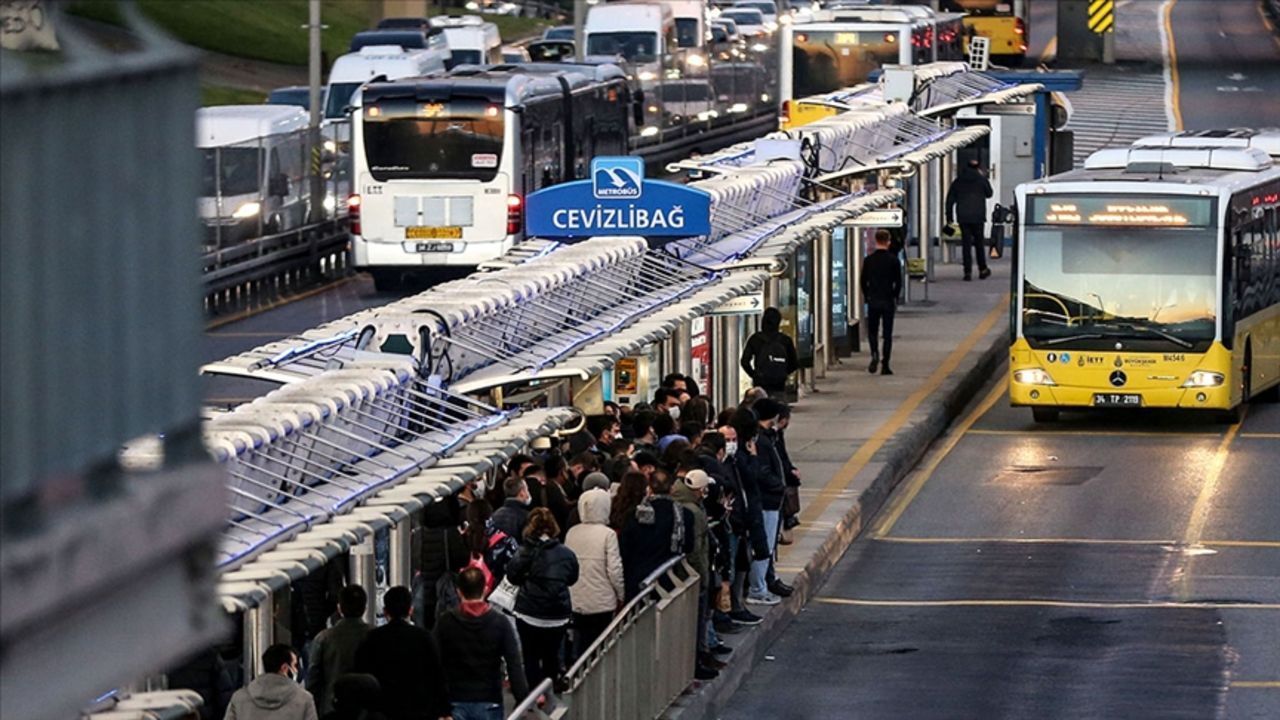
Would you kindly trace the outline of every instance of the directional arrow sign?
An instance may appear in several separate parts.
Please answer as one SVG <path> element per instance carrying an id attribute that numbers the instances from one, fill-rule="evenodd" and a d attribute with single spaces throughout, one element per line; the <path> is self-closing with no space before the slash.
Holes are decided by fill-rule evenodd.
<path id="1" fill-rule="evenodd" d="M 764 306 L 763 292 L 733 298 L 709 313 L 713 315 L 759 314 L 763 312 Z"/>

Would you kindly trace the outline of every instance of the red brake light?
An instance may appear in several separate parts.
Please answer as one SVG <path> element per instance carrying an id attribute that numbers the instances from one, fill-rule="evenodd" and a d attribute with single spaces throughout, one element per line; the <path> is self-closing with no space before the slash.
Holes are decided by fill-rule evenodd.
<path id="1" fill-rule="evenodd" d="M 1025 29 L 1024 22 L 1019 18 L 1015 20 L 1015 24 L 1014 28 L 1016 34 L 1020 35 L 1024 35 Z"/>
<path id="2" fill-rule="evenodd" d="M 357 194 L 348 195 L 346 202 L 348 213 L 350 232 L 356 235 L 362 234 L 360 211 L 361 203 L 361 196 Z"/>
<path id="3" fill-rule="evenodd" d="M 523 232 L 523 200 L 520 195 L 512 194 L 507 197 L 507 235 L 514 235 Z"/>

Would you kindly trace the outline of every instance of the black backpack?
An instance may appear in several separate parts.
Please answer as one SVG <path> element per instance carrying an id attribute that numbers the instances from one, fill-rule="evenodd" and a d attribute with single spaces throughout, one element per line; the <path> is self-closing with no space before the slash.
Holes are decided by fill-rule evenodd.
<path id="1" fill-rule="evenodd" d="M 788 347 L 781 332 L 763 336 L 764 341 L 758 350 L 754 359 L 755 379 L 759 385 L 772 387 L 779 387 L 785 385 L 788 374 L 787 362 L 788 354 Z"/>

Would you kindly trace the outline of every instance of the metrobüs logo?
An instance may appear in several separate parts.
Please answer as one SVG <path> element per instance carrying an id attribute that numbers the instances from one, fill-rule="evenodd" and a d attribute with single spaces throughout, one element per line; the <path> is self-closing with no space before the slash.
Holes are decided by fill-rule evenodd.
<path id="1" fill-rule="evenodd" d="M 629 199 L 641 197 L 643 184 L 644 170 L 643 158 L 635 157 L 607 157 L 593 159 L 591 167 L 593 195 L 596 199 Z"/>

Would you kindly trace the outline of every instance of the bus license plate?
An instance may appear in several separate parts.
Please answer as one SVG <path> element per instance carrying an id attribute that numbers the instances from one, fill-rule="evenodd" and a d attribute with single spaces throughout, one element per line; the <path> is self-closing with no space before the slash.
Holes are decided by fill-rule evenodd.
<path id="1" fill-rule="evenodd" d="M 1117 407 L 1142 407 L 1141 394 L 1099 393 L 1093 394 L 1093 406 L 1110 408 Z"/>
<path id="2" fill-rule="evenodd" d="M 416 252 L 430 252 L 441 253 L 454 251 L 454 244 L 445 242 L 432 242 L 428 243 L 416 243 Z"/>
<path id="3" fill-rule="evenodd" d="M 456 239 L 461 239 L 462 235 L 462 228 L 458 226 L 433 227 L 429 226 L 410 226 L 405 229 L 406 239 L 415 240 Z"/>

